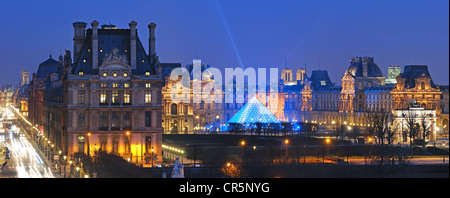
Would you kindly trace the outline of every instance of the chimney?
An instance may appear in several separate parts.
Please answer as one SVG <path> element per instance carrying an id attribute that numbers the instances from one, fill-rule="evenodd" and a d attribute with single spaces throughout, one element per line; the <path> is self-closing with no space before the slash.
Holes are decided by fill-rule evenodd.
<path id="1" fill-rule="evenodd" d="M 98 59 L 99 61 L 98 54 L 99 50 L 98 49 L 98 28 L 99 22 L 95 20 L 91 23 L 92 29 L 92 68 L 94 69 L 98 69 Z"/>
<path id="2" fill-rule="evenodd" d="M 368 77 L 368 66 L 369 58 L 365 57 L 363 59 L 363 77 Z"/>
<path id="3" fill-rule="evenodd" d="M 149 29 L 150 36 L 149 37 L 149 55 L 152 59 L 156 54 L 155 47 L 155 43 L 156 39 L 155 36 L 155 32 L 156 24 L 154 23 L 152 23 L 148 25 Z"/>
<path id="4" fill-rule="evenodd" d="M 137 22 L 133 21 L 132 20 L 129 24 L 130 30 L 130 53 L 131 61 L 130 59 L 131 68 L 133 69 L 137 69 L 137 49 L 136 45 L 137 35 L 136 30 Z"/>
<path id="5" fill-rule="evenodd" d="M 86 25 L 88 25 L 84 22 L 75 22 L 73 23 L 74 31 L 74 39 L 73 37 L 74 44 L 74 48 L 73 52 L 74 58 L 74 62 L 76 62 L 81 54 L 81 49 L 86 38 L 85 31 Z"/>

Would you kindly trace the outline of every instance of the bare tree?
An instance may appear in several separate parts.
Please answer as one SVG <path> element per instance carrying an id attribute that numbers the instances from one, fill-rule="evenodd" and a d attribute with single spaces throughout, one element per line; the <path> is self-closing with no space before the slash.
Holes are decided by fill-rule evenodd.
<path id="1" fill-rule="evenodd" d="M 411 141 L 410 142 L 410 143 L 411 148 L 414 144 L 414 140 L 417 136 L 419 131 L 417 125 L 417 117 L 418 117 L 417 113 L 413 111 L 408 109 L 407 112 L 402 114 L 402 115 L 405 120 L 405 122 L 407 134 Z"/>
<path id="2" fill-rule="evenodd" d="M 424 112 L 424 114 L 420 116 L 421 121 L 420 123 L 422 136 L 423 144 L 422 146 L 425 147 L 426 143 L 426 137 L 429 136 L 432 131 L 432 121 L 428 118 L 432 118 L 432 114 L 425 114 Z"/>
<path id="3" fill-rule="evenodd" d="M 388 145 L 392 144 L 392 143 L 391 139 L 394 134 L 394 132 L 392 131 L 390 126 L 392 122 L 392 114 L 388 111 L 383 110 L 382 108 L 380 112 L 370 113 L 366 116 L 366 124 L 367 122 L 368 126 L 366 129 L 367 135 L 375 137 L 375 141 L 377 145 Z"/>

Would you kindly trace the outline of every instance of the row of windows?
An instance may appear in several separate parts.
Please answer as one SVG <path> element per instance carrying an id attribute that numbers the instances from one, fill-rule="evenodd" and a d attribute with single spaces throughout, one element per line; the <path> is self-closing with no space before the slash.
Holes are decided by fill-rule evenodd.
<path id="1" fill-rule="evenodd" d="M 98 124 L 98 125 L 100 129 L 113 128 L 130 128 L 132 127 L 131 122 L 131 112 L 100 112 Z M 145 114 L 145 127 L 152 127 L 152 112 L 150 111 L 146 111 Z M 78 116 L 78 127 L 85 127 L 86 125 L 86 117 L 85 113 L 79 113 Z M 110 118 L 109 120 L 109 116 L 110 114 Z"/>
<path id="2" fill-rule="evenodd" d="M 78 74 L 79 76 L 83 76 L 84 74 L 84 72 L 83 71 L 79 71 Z M 105 72 L 103 72 L 102 75 L 103 77 L 107 77 L 109 75 Z M 126 71 L 124 74 L 123 72 L 123 77 L 125 77 L 125 78 L 129 75 Z M 113 74 L 113 77 L 117 77 L 118 75 L 117 71 L 116 73 L 115 71 Z M 144 75 L 149 76 L 150 74 L 150 72 L 148 71 L 144 73 L 146 74 Z M 86 59 L 83 59 L 83 62 L 86 62 Z M 144 63 L 145 61 L 143 58 L 142 62 Z"/>
<path id="3" fill-rule="evenodd" d="M 131 87 L 131 83 L 130 83 L 127 82 L 122 84 L 118 83 L 100 83 L 100 87 L 103 88 L 107 88 L 109 84 L 109 87 L 117 88 L 121 87 L 123 88 L 127 88 Z M 79 87 L 81 88 L 85 88 L 86 86 L 86 84 L 84 83 L 79 83 Z M 145 83 L 145 88 L 151 88 L 151 83 Z"/>
<path id="4" fill-rule="evenodd" d="M 145 143 L 144 152 L 146 153 L 150 153 L 154 151 L 153 147 L 152 146 L 151 136 L 146 136 L 145 139 Z M 112 153 L 117 154 L 118 154 L 119 148 L 119 140 L 120 140 L 119 136 L 115 136 L 113 137 L 112 138 Z M 84 136 L 79 136 L 78 139 L 78 152 L 83 153 L 85 152 L 85 147 L 86 141 Z M 131 153 L 131 146 L 130 141 L 128 136 L 124 136 L 126 137 L 123 137 L 124 149 L 124 153 Z M 99 150 L 102 151 L 106 151 L 107 141 L 108 136 L 101 136 L 99 137 L 100 141 Z"/>
<path id="5" fill-rule="evenodd" d="M 111 91 L 110 94 L 103 90 L 103 91 L 100 92 L 99 104 L 107 104 L 111 101 L 111 104 L 120 104 L 119 91 L 115 90 Z M 121 97 L 122 95 L 122 100 L 123 104 L 131 104 L 131 94 L 129 91 L 125 91 L 120 93 Z M 85 104 L 85 100 L 86 92 L 85 90 L 81 90 L 79 91 L 78 92 L 78 104 Z M 147 89 L 144 93 L 144 101 L 146 104 L 150 104 L 152 100 L 151 91 Z"/>

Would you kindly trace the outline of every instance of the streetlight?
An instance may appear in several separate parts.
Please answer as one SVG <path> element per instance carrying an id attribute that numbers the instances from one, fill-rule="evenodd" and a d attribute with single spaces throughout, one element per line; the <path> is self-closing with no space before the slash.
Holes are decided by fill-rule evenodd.
<path id="1" fill-rule="evenodd" d="M 444 150 L 445 146 L 445 142 L 443 142 L 442 145 L 443 161 L 444 165 L 445 163 L 445 154 Z"/>
<path id="2" fill-rule="evenodd" d="M 87 135 L 88 137 L 88 141 L 87 139 L 88 144 L 87 151 L 89 157 L 90 155 L 90 138 L 91 134 L 90 131 Z"/>
<path id="3" fill-rule="evenodd" d="M 243 161 L 245 160 L 245 146 L 246 142 L 243 140 L 241 141 L 242 151 L 241 150 L 242 154 L 241 153 Z"/>
<path id="4" fill-rule="evenodd" d="M 327 152 L 327 156 L 328 154 L 328 146 L 331 140 L 328 138 L 325 139 L 325 144 Z M 324 151 L 323 158 L 323 162 L 324 164 L 325 153 Z"/>
<path id="5" fill-rule="evenodd" d="M 137 143 L 135 149 L 136 147 L 136 164 L 138 164 L 138 149 L 139 145 Z"/>
<path id="6" fill-rule="evenodd" d="M 77 166 L 76 169 L 77 172 L 81 169 Z M 81 173 L 80 174 L 81 176 Z"/>
<path id="7" fill-rule="evenodd" d="M 287 163 L 287 145 L 289 144 L 289 140 L 287 139 L 286 138 L 284 142 L 285 144 L 285 163 Z"/>
<path id="8" fill-rule="evenodd" d="M 64 178 L 66 178 L 66 164 L 67 156 L 65 155 L 63 156 L 64 162 Z"/>
<path id="9" fill-rule="evenodd" d="M 151 148 L 152 154 L 151 158 L 152 166 L 153 168 L 153 157 L 154 153 L 153 155 L 154 150 L 152 146 Z"/>
<path id="10" fill-rule="evenodd" d="M 69 178 L 71 178 L 73 170 L 72 167 L 72 160 L 69 160 L 69 164 L 70 170 Z"/>

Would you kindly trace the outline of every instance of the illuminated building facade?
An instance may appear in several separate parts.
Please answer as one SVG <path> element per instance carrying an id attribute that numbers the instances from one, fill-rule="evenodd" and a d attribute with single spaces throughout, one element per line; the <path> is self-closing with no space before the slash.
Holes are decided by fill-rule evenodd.
<path id="1" fill-rule="evenodd" d="M 60 56 L 59 61 L 49 59 L 40 65 L 30 84 L 29 101 L 29 121 L 35 126 L 43 129 L 43 134 L 35 134 L 47 138 L 56 149 L 60 150 L 71 159 L 81 155 L 95 155 L 96 151 L 103 151 L 123 157 L 133 163 L 148 164 L 162 161 L 162 131 L 161 120 L 162 114 L 161 91 L 162 83 L 161 64 L 158 60 L 155 49 L 155 32 L 156 24 L 152 23 L 148 25 L 149 31 L 149 54 L 146 53 L 137 33 L 137 23 L 133 21 L 129 23 L 130 29 L 120 29 L 112 25 L 102 25 L 99 30 L 97 20 L 91 23 L 92 28 L 86 29 L 86 22 L 73 22 L 74 32 L 73 61 L 71 52 L 67 49 L 64 57 Z"/>
<path id="2" fill-rule="evenodd" d="M 284 109 L 285 118 L 279 120 L 287 122 L 308 122 L 322 125 L 325 130 L 332 123 L 343 125 L 366 127 L 365 118 L 368 112 L 391 112 L 408 108 L 408 104 L 415 100 L 426 111 L 435 111 L 436 119 L 435 118 L 436 126 L 433 130 L 437 131 L 437 136 L 448 135 L 448 117 L 449 113 L 448 96 L 448 86 L 435 85 L 432 80 L 427 66 L 407 65 L 402 74 L 400 67 L 396 66 L 389 67 L 389 78 L 396 76 L 396 83 L 390 80 L 386 80 L 378 66 L 375 63 L 373 57 L 356 57 L 350 59 L 350 65 L 346 70 L 343 77 L 341 86 L 336 86 L 330 81 L 327 72 L 322 70 L 313 71 L 311 77 L 305 79 L 304 83 L 280 83 L 281 91 L 284 95 Z M 289 77 L 290 71 L 282 71 L 281 79 Z"/>
<path id="3" fill-rule="evenodd" d="M 119 29 L 112 25 L 105 25 L 99 30 L 97 20 L 91 23 L 92 28 L 85 30 L 86 23 L 80 22 L 74 23 L 74 60 L 73 65 L 65 65 L 66 73 L 64 84 L 64 105 L 67 112 L 64 118 L 67 138 L 66 147 L 68 154 L 85 153 L 91 155 L 97 150 L 101 150 L 118 155 L 134 163 L 143 164 L 149 164 L 151 160 L 161 161 L 162 130 L 161 121 L 162 114 L 161 91 L 162 84 L 161 67 L 155 49 L 155 32 L 156 24 L 152 23 L 148 25 L 149 31 L 149 54 L 146 53 L 137 33 L 137 23 L 133 21 L 129 23 L 130 29 Z"/>

